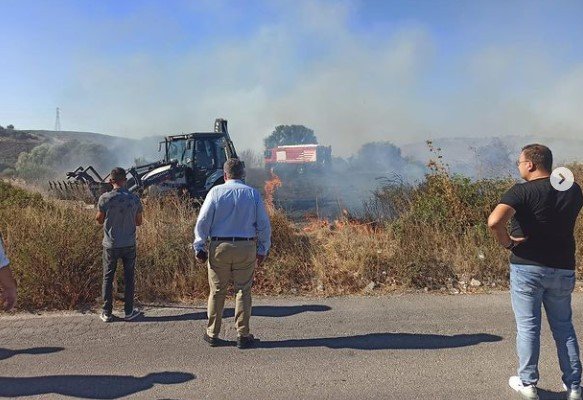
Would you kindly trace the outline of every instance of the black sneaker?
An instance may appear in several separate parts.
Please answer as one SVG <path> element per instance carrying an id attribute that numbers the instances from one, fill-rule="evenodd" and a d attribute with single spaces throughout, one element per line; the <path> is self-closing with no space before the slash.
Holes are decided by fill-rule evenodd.
<path id="1" fill-rule="evenodd" d="M 113 321 L 113 317 L 112 314 L 109 314 L 104 311 L 102 311 L 100 315 L 100 319 L 105 322 L 111 322 Z"/>
<path id="2" fill-rule="evenodd" d="M 240 349 L 245 349 L 249 348 L 254 347 L 258 339 L 255 339 L 253 335 L 248 335 L 250 336 L 239 336 L 237 339 L 237 347 Z"/>
<path id="3" fill-rule="evenodd" d="M 211 347 L 215 347 L 220 345 L 222 344 L 222 340 L 217 337 L 210 337 L 206 332 L 203 337 L 204 341 L 208 343 Z"/>

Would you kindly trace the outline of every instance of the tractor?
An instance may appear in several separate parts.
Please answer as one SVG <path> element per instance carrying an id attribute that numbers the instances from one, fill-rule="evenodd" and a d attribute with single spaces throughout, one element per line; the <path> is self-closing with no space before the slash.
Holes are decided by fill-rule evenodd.
<path id="1" fill-rule="evenodd" d="M 127 179 L 126 188 L 131 192 L 141 195 L 161 194 L 171 192 L 196 198 L 203 199 L 212 187 L 224 183 L 223 172 L 223 164 L 230 158 L 238 158 L 234 145 L 229 135 L 227 127 L 227 119 L 215 119 L 214 132 L 200 132 L 168 136 L 159 145 L 159 151 L 164 150 L 164 156 L 162 160 L 156 162 L 130 167 L 127 171 Z M 80 167 L 73 171 L 67 172 L 65 181 L 57 182 L 53 181 L 49 182 L 49 192 L 62 199 L 79 199 L 95 204 L 101 194 L 112 189 L 112 185 L 109 181 L 109 175 L 101 176 L 92 166 Z"/>

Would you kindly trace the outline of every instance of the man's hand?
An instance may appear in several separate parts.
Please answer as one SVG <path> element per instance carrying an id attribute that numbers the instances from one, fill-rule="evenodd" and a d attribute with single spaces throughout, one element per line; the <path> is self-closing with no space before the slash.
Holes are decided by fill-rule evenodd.
<path id="1" fill-rule="evenodd" d="M 200 250 L 196 252 L 195 256 L 198 262 L 199 261 L 200 263 L 204 263 L 208 260 L 208 256 L 207 252 Z"/>
<path id="2" fill-rule="evenodd" d="M 11 287 L 9 288 L 3 289 L 1 293 L 2 304 L 5 311 L 10 311 L 16 304 L 17 292 L 16 287 Z"/>
<path id="3" fill-rule="evenodd" d="M 101 211 L 98 211 L 95 217 L 95 219 L 99 225 L 103 225 L 104 224 L 106 215 L 105 212 Z"/>
<path id="4" fill-rule="evenodd" d="M 518 237 L 510 236 L 513 246 L 510 248 L 512 249 L 525 242 L 528 240 L 528 237 Z"/>
<path id="5" fill-rule="evenodd" d="M 257 254 L 256 256 L 257 266 L 260 267 L 266 258 L 266 255 L 261 255 Z"/>
<path id="6" fill-rule="evenodd" d="M 0 297 L 3 308 L 7 311 L 11 310 L 16 304 L 17 290 L 17 285 L 11 271 L 10 266 L 5 267 L 0 269 L 0 288 L 2 291 Z"/>

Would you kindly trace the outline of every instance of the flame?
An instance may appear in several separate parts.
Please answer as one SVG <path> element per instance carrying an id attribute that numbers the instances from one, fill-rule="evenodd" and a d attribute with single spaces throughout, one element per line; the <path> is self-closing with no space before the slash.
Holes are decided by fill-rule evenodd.
<path id="1" fill-rule="evenodd" d="M 266 182 L 264 187 L 266 208 L 269 210 L 274 210 L 275 206 L 274 205 L 274 196 L 276 189 L 282 186 L 282 181 L 275 173 L 271 172 L 271 179 Z"/>
<path id="2" fill-rule="evenodd" d="M 305 232 L 313 232 L 318 231 L 322 229 L 329 229 L 330 227 L 330 223 L 326 220 L 311 216 L 306 216 L 305 220 L 306 224 L 303 228 L 304 233 Z"/>

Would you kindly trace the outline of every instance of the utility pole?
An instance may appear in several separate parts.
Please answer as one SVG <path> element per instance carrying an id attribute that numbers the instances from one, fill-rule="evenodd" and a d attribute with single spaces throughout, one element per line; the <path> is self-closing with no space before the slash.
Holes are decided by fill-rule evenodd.
<path id="1" fill-rule="evenodd" d="M 60 108 L 58 107 L 57 106 L 56 111 L 55 127 L 54 130 L 57 131 L 61 131 L 60 113 Z"/>

